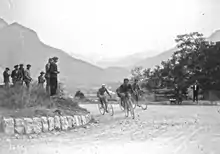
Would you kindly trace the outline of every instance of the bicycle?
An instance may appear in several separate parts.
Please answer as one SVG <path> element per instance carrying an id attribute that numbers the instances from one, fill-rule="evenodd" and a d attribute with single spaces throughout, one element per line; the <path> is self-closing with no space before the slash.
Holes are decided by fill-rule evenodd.
<path id="1" fill-rule="evenodd" d="M 106 113 L 107 113 L 105 109 L 106 109 L 106 105 L 107 103 L 107 108 L 108 114 L 109 112 L 112 117 L 114 114 L 114 112 L 112 104 L 111 104 L 107 102 L 106 101 L 105 103 L 106 99 L 102 98 L 103 104 L 103 106 L 101 102 L 98 103 L 98 108 L 101 114 L 104 115 Z"/>
<path id="2" fill-rule="evenodd" d="M 134 109 L 132 105 L 133 105 L 131 97 L 132 96 L 128 93 L 126 93 L 124 99 L 124 104 L 125 102 L 124 106 L 125 104 L 124 112 L 125 110 L 125 116 L 128 117 L 129 116 L 129 112 L 130 112 L 133 119 L 135 118 L 135 116 Z"/>
<path id="3" fill-rule="evenodd" d="M 136 94 L 138 93 L 135 94 L 136 93 L 132 94 L 132 98 L 133 102 L 136 102 L 132 104 L 134 105 L 133 106 L 134 110 L 137 106 L 139 107 L 143 110 L 146 110 L 147 108 L 147 104 L 139 104 L 137 105 L 139 98 L 140 95 Z"/>

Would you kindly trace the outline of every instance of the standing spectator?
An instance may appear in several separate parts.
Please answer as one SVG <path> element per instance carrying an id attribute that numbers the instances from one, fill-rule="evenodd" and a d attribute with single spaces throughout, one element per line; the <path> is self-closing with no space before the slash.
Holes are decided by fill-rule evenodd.
<path id="1" fill-rule="evenodd" d="M 24 71 L 25 73 L 24 69 L 23 64 L 20 64 L 20 66 L 18 72 L 18 80 L 17 80 L 19 85 L 21 85 L 22 87 L 24 80 L 24 75 L 25 77 Z"/>
<path id="2" fill-rule="evenodd" d="M 38 84 L 42 89 L 44 87 L 45 79 L 44 74 L 46 74 L 42 71 L 40 74 L 40 76 L 38 78 Z"/>
<path id="3" fill-rule="evenodd" d="M 53 60 L 52 58 L 49 58 L 48 62 L 45 67 L 45 70 L 46 74 L 45 72 L 46 86 L 46 90 L 49 95 L 50 93 L 50 74 L 49 69 L 50 71 L 50 66 Z"/>
<path id="4" fill-rule="evenodd" d="M 11 69 L 8 68 L 7 67 L 3 73 L 3 76 L 4 80 L 5 88 L 9 88 L 9 83 L 10 81 L 9 76 L 10 78 L 9 70 Z"/>
<path id="5" fill-rule="evenodd" d="M 198 100 L 199 86 L 197 79 L 195 83 L 192 87 L 193 91 L 193 102 L 195 102 L 195 100 L 198 104 Z"/>
<path id="6" fill-rule="evenodd" d="M 11 74 L 11 75 L 13 86 L 15 86 L 18 80 L 18 74 L 19 76 L 18 71 L 18 65 L 16 65 L 15 64 L 14 69 Z"/>
<path id="7" fill-rule="evenodd" d="M 26 85 L 28 89 L 30 88 L 30 84 L 32 80 L 30 70 L 31 66 L 32 65 L 28 64 L 26 70 L 24 72 L 24 78 L 23 78 Z"/>
<path id="8" fill-rule="evenodd" d="M 51 92 L 50 94 L 51 96 L 56 95 L 58 84 L 57 76 L 59 72 L 57 68 L 57 65 L 58 59 L 59 58 L 55 57 L 54 56 L 53 61 L 50 65 L 50 71 L 49 69 L 50 75 L 50 88 Z"/>

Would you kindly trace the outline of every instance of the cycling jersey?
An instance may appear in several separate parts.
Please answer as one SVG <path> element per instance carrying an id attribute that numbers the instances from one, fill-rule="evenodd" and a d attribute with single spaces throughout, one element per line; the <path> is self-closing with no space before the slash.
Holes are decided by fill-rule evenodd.
<path id="1" fill-rule="evenodd" d="M 104 95 L 105 91 L 108 95 L 110 95 L 107 89 L 102 87 L 102 88 L 99 89 L 97 93 L 99 95 Z"/>
<path id="2" fill-rule="evenodd" d="M 131 84 L 126 84 L 128 85 L 123 84 L 117 89 L 117 93 L 128 93 L 129 91 L 129 93 L 133 92 L 133 88 L 132 88 Z"/>
<path id="3" fill-rule="evenodd" d="M 132 86 L 133 90 L 138 91 L 140 90 L 140 88 L 138 84 L 139 83 L 133 83 Z"/>

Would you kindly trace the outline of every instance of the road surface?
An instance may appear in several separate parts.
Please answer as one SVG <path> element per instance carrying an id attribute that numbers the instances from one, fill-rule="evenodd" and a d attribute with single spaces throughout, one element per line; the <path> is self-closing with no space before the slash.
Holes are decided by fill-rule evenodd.
<path id="1" fill-rule="evenodd" d="M 92 104 L 93 105 L 81 105 L 91 111 L 98 123 L 93 123 L 84 128 L 80 128 L 70 131 L 52 134 L 45 134 L 38 136 L 34 136 L 30 139 L 26 138 L 22 139 L 7 139 L 2 136 L 0 143 L 0 154 L 18 154 L 22 153 L 39 154 L 101 154 L 136 154 L 147 154 L 220 154 L 220 114 L 217 113 L 217 106 L 149 106 L 147 111 L 143 111 L 140 109 L 136 109 L 136 119 L 125 118 L 123 113 L 117 105 L 114 106 L 115 112 L 114 118 L 109 115 L 100 116 L 96 105 Z"/>

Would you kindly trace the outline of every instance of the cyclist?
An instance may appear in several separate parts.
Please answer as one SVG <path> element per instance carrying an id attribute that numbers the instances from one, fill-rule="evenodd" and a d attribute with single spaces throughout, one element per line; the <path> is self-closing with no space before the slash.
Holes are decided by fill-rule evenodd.
<path id="1" fill-rule="evenodd" d="M 107 107 L 107 103 L 108 103 L 107 99 L 105 95 L 105 91 L 110 97 L 111 99 L 111 96 L 106 87 L 105 84 L 102 84 L 102 87 L 98 90 L 97 95 L 97 96 L 99 99 L 103 108 L 105 108 L 105 110 L 108 114 Z M 103 107 L 103 106 L 105 102 L 105 107 Z"/>
<path id="2" fill-rule="evenodd" d="M 137 103 L 137 106 L 140 107 L 140 105 L 138 103 L 139 99 L 139 95 L 140 89 L 138 82 L 138 79 L 135 79 L 133 85 L 132 83 L 132 87 L 134 92 L 135 99 Z"/>
<path id="3" fill-rule="evenodd" d="M 124 81 L 124 82 L 119 88 L 118 87 L 116 91 L 122 102 L 123 102 L 125 98 L 127 95 L 128 94 L 134 93 L 133 89 L 131 85 L 130 83 L 129 85 L 129 79 L 125 78 Z"/>

